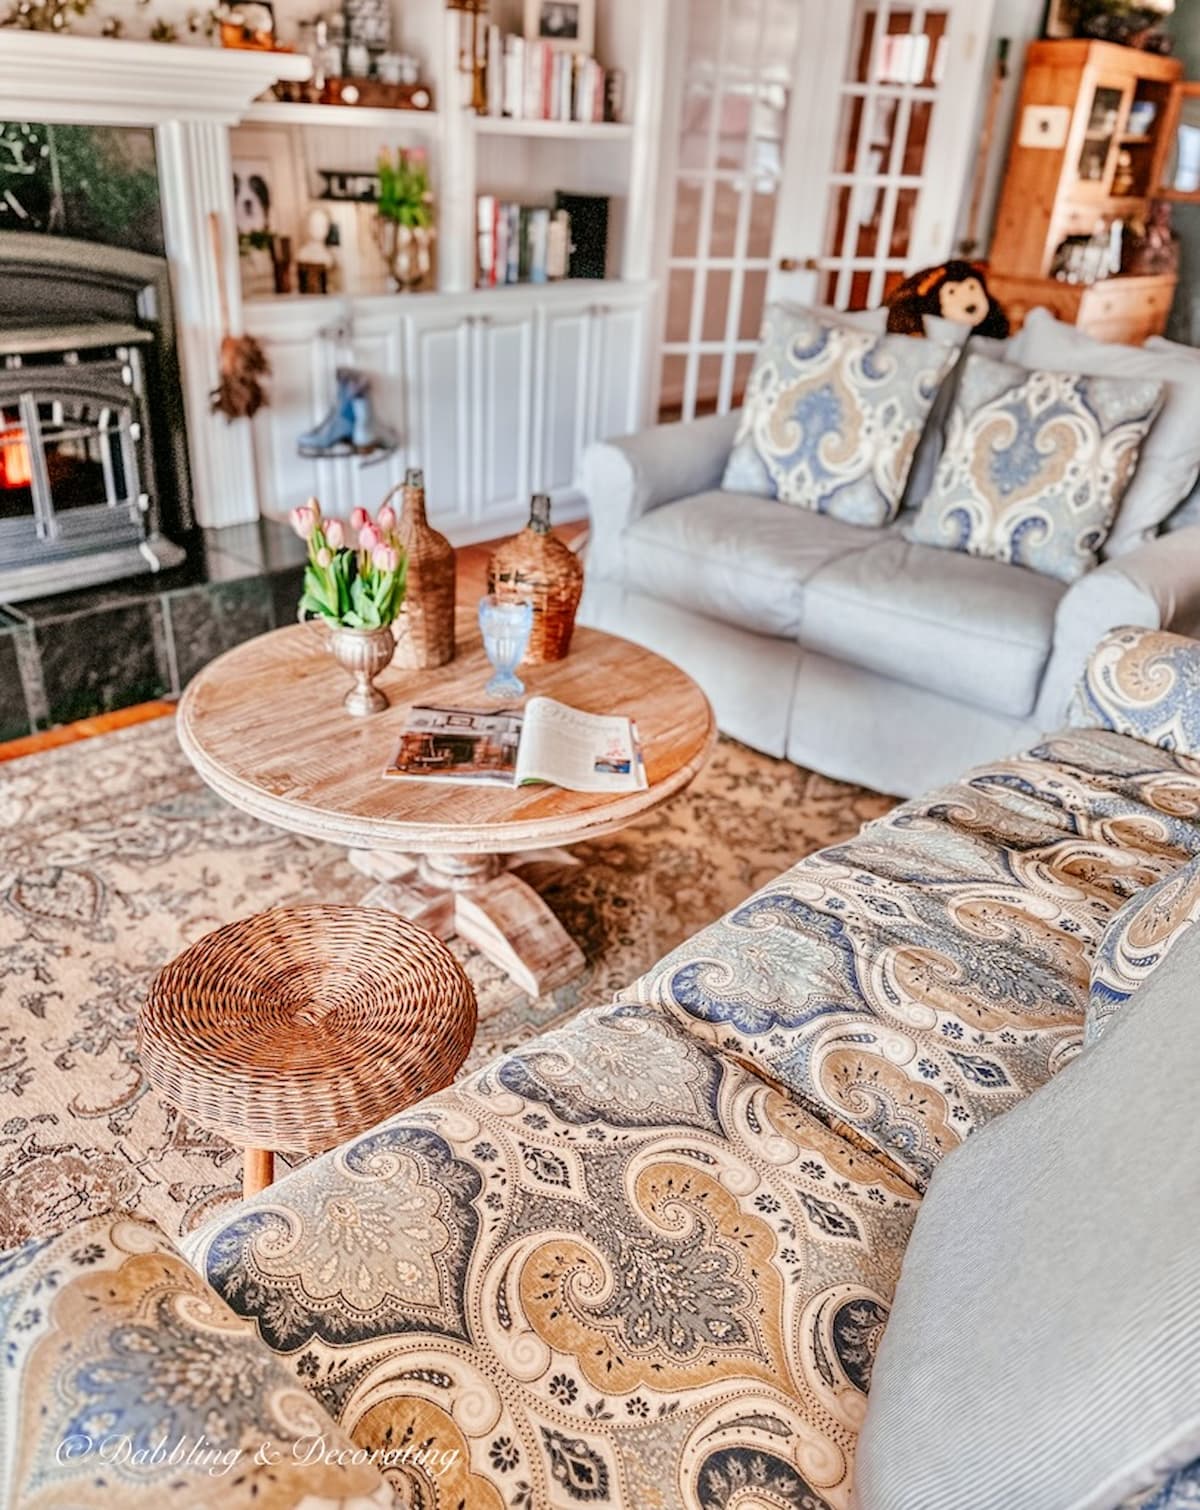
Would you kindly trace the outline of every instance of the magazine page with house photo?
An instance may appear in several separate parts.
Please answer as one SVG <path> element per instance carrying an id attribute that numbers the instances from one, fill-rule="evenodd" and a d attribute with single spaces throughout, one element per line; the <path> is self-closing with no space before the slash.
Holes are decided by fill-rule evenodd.
<path id="1" fill-rule="evenodd" d="M 493 712 L 439 707 L 415 706 L 410 711 L 396 754 L 383 774 L 388 777 L 513 787 L 514 783 L 523 719 L 519 711 L 504 710 Z"/>
<path id="2" fill-rule="evenodd" d="M 636 726 L 626 717 L 588 714 L 546 697 L 529 698 L 516 763 L 516 784 L 547 782 L 580 792 L 615 793 L 645 789 L 647 782 Z"/>

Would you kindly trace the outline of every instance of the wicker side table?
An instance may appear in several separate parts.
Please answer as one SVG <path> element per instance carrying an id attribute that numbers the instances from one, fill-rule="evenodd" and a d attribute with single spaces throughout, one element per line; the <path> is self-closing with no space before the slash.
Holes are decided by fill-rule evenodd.
<path id="1" fill-rule="evenodd" d="M 158 973 L 138 1017 L 138 1048 L 148 1081 L 160 1094 L 196 1122 L 244 1149 L 244 1194 L 254 1195 L 272 1181 L 274 1152 L 323 1153 L 450 1082 L 469 1052 L 476 1024 L 476 997 L 468 979 L 445 945 L 423 929 L 386 910 L 328 905 L 278 908 L 233 922 L 199 939 Z"/>

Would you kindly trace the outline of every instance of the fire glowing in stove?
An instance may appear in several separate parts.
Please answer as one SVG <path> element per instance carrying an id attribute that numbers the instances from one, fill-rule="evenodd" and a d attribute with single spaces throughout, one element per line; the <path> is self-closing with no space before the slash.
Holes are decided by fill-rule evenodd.
<path id="1" fill-rule="evenodd" d="M 0 430 L 0 488 L 20 488 L 30 486 L 32 478 L 30 453 L 25 430 L 21 428 Z"/>

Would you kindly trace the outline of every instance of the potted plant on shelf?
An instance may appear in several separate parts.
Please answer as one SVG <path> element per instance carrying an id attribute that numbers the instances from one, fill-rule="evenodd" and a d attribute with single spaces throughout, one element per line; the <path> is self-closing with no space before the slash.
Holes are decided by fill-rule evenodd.
<path id="1" fill-rule="evenodd" d="M 289 514 L 291 525 L 307 545 L 308 558 L 299 608 L 301 617 L 313 616 L 328 625 L 328 646 L 334 657 L 355 681 L 343 704 L 356 717 L 384 710 L 389 702 L 372 680 L 391 663 L 395 642 L 392 626 L 404 603 L 407 560 L 396 531 L 397 518 L 391 507 L 383 507 L 374 521 L 361 507 L 353 512 L 349 526 L 356 539 L 350 545 L 347 528 L 340 519 L 324 519 L 315 497 Z"/>
<path id="2" fill-rule="evenodd" d="M 429 277 L 432 267 L 432 252 L 435 233 L 432 195 L 425 152 L 421 149 L 399 150 L 394 159 L 388 151 L 381 153 L 378 163 L 378 188 L 376 232 L 380 249 L 398 289 L 411 292 Z"/>

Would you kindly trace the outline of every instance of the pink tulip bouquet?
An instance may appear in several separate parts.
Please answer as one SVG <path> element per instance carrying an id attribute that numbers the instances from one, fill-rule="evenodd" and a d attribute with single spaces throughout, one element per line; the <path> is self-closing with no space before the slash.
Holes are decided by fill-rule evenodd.
<path id="1" fill-rule="evenodd" d="M 396 531 L 397 518 L 393 509 L 385 504 L 374 521 L 363 508 L 354 509 L 348 530 L 339 518 L 324 519 L 316 498 L 290 512 L 290 524 L 307 545 L 308 557 L 300 608 L 336 626 L 374 630 L 390 625 L 399 615 L 405 596 L 407 560 Z"/>

